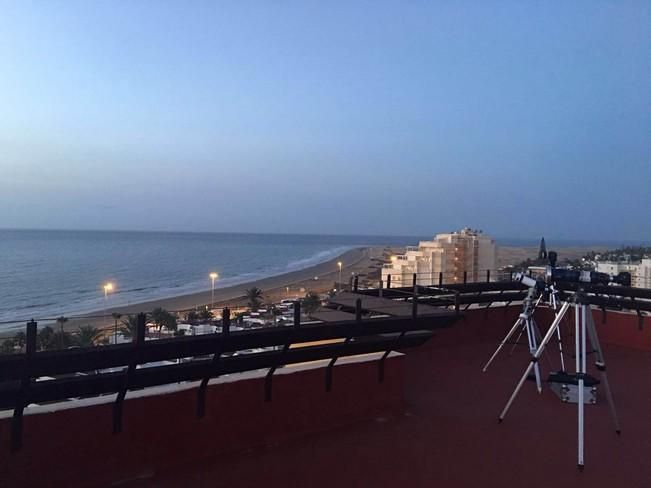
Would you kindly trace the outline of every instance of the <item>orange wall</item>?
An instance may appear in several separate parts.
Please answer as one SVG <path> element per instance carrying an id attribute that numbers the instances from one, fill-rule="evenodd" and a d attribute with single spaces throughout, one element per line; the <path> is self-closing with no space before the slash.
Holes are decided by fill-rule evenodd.
<path id="1" fill-rule="evenodd" d="M 427 347 L 443 347 L 448 344 L 457 344 L 464 341 L 499 342 L 513 325 L 521 310 L 521 306 L 511 306 L 507 308 L 490 308 L 486 310 L 475 309 L 464 312 L 463 318 L 451 328 L 439 331 Z M 593 315 L 600 341 L 605 344 L 611 344 L 640 350 L 651 351 L 651 317 L 645 318 L 640 329 L 637 315 L 633 313 L 620 313 L 611 311 L 607 312 L 605 323 L 601 310 L 593 310 Z M 550 310 L 542 308 L 536 312 L 535 318 L 543 334 L 552 322 L 553 316 Z M 573 310 L 569 309 L 561 328 L 564 335 L 573 334 L 574 320 Z"/>
<path id="2" fill-rule="evenodd" d="M 255 446 L 271 445 L 295 436 L 348 424 L 362 419 L 399 412 L 404 408 L 402 387 L 403 357 L 387 358 L 384 383 L 378 383 L 378 361 L 338 365 L 334 368 L 332 392 L 325 392 L 325 368 L 274 376 L 272 402 L 264 402 L 264 378 L 258 378 L 210 386 L 206 397 L 206 415 L 202 420 L 196 417 L 196 389 L 124 401 L 123 433 L 112 435 L 112 404 L 86 407 L 24 417 L 24 448 L 17 453 L 9 453 L 11 419 L 0 420 L 0 486 L 84 486 L 109 484 L 213 456 L 221 452 L 242 450 Z"/>
<path id="3" fill-rule="evenodd" d="M 335 368 L 332 392 L 325 392 L 325 369 L 308 370 L 274 377 L 272 402 L 264 402 L 264 378 L 258 378 L 209 386 L 206 404 L 206 418 L 196 418 L 196 389 L 125 401 L 123 433 L 112 435 L 112 404 L 102 405 L 27 416 L 24 420 L 24 447 L 19 453 L 9 453 L 11 419 L 0 420 L 0 486 L 77 486 L 107 484 L 198 461 L 222 452 L 243 450 L 255 446 L 268 446 L 304 434 L 332 428 L 375 416 L 399 412 L 404 408 L 403 385 L 403 366 L 410 356 L 387 359 L 384 383 L 379 384 L 377 362 L 341 364 Z M 438 331 L 429 343 L 418 351 L 419 355 L 454 343 L 499 342 L 517 318 L 521 307 L 468 311 L 462 320 L 448 329 Z M 595 320 L 602 342 L 651 351 L 651 320 L 647 319 L 640 331 L 636 315 L 609 313 L 603 325 L 601 312 L 595 311 Z M 550 312 L 543 309 L 536 316 L 543 331 L 551 321 Z M 565 333 L 572 332 L 572 323 L 570 319 L 563 329 Z"/>

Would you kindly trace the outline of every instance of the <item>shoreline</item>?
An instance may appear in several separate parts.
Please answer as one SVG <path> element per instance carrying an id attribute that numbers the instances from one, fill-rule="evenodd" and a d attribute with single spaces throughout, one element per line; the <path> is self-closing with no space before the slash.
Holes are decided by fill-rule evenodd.
<path id="1" fill-rule="evenodd" d="M 386 246 L 367 246 L 350 249 L 335 257 L 321 263 L 297 270 L 254 280 L 221 288 L 215 288 L 214 299 L 214 308 L 220 308 L 240 301 L 245 303 L 245 290 L 255 286 L 263 291 L 263 301 L 278 301 L 283 298 L 301 298 L 310 290 L 321 294 L 330 289 L 339 278 L 338 261 L 342 262 L 342 281 L 347 282 L 352 272 L 362 275 L 369 273 L 374 263 L 373 259 L 381 255 Z M 212 291 L 209 289 L 205 291 L 145 301 L 122 306 L 108 307 L 105 314 L 104 309 L 71 316 L 64 326 L 64 330 L 71 331 L 82 325 L 92 325 L 99 328 L 113 327 L 112 313 L 119 313 L 123 317 L 141 312 L 146 312 L 158 307 L 174 312 L 183 312 L 211 305 Z M 0 332 L 0 336 L 6 336 L 24 328 L 24 324 L 10 327 Z M 59 325 L 51 321 L 42 321 L 38 323 L 55 328 Z"/>
<path id="2" fill-rule="evenodd" d="M 369 274 L 379 274 L 378 259 L 382 257 L 383 252 L 395 249 L 395 246 L 385 245 L 355 247 L 323 262 L 300 269 L 215 289 L 214 308 L 245 305 L 244 293 L 246 289 L 256 286 L 263 290 L 263 302 L 278 302 L 284 298 L 296 299 L 304 296 L 309 291 L 324 293 L 332 288 L 338 278 L 337 262 L 342 261 L 342 281 L 348 282 L 351 272 L 358 273 L 363 280 Z M 124 316 L 154 309 L 160 307 L 173 312 L 183 312 L 211 305 L 211 289 L 203 291 L 148 300 L 136 303 L 106 308 L 106 315 L 103 309 L 69 315 L 64 329 L 68 331 L 76 330 L 79 325 L 91 325 L 102 329 L 113 326 L 112 313 L 116 312 Z M 497 266 L 514 263 L 537 254 L 537 248 L 530 246 L 498 246 Z M 560 258 L 569 257 L 576 258 L 584 254 L 586 250 L 596 248 L 576 247 L 558 248 Z M 10 336 L 25 328 L 25 322 L 20 322 L 0 330 L 0 337 Z M 41 319 L 38 325 L 45 326 L 58 327 L 55 321 Z"/>

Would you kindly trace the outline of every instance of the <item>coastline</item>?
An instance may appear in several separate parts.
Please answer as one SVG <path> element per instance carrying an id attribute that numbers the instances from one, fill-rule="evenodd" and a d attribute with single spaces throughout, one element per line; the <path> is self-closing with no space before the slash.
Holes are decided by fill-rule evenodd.
<path id="1" fill-rule="evenodd" d="M 339 277 L 338 262 L 342 262 L 342 281 L 347 282 L 353 272 L 359 274 L 362 280 L 370 274 L 374 275 L 379 274 L 378 258 L 382 257 L 383 252 L 401 249 L 389 245 L 383 246 L 379 245 L 352 248 L 337 256 L 320 263 L 297 270 L 214 289 L 214 308 L 245 305 L 244 291 L 254 286 L 262 289 L 264 302 L 278 302 L 284 298 L 294 299 L 302 297 L 309 291 L 324 293 L 331 289 Z M 143 301 L 126 305 L 108 307 L 106 312 L 102 309 L 68 316 L 69 320 L 64 325 L 65 330 L 72 331 L 83 325 L 91 325 L 101 329 L 113 326 L 112 312 L 118 313 L 122 316 L 150 311 L 155 308 L 160 307 L 170 311 L 181 312 L 200 308 L 211 304 L 211 291 L 208 287 L 205 291 Z M 497 266 L 514 264 L 537 254 L 537 248 L 532 246 L 498 246 Z M 590 249 L 598 250 L 594 247 L 569 247 L 557 249 L 561 258 L 578 258 Z M 20 330 L 24 330 L 24 322 L 0 330 L 0 337 L 10 336 Z M 59 327 L 54 321 L 41 320 L 38 325 Z"/>
<path id="2" fill-rule="evenodd" d="M 303 296 L 309 291 L 323 293 L 331 288 L 339 278 L 338 262 L 342 261 L 342 281 L 347 282 L 352 272 L 362 275 L 369 273 L 375 263 L 374 259 L 382 254 L 385 246 L 353 248 L 327 261 L 302 269 L 221 288 L 215 288 L 214 299 L 214 307 L 219 308 L 245 302 L 244 295 L 246 290 L 255 286 L 263 291 L 264 301 L 278 301 L 284 298 L 296 299 Z M 73 317 L 65 324 L 64 329 L 73 330 L 82 325 L 92 325 L 98 327 L 112 327 L 113 321 L 111 314 L 115 312 L 123 316 L 148 311 L 160 307 L 169 311 L 180 312 L 197 309 L 211 304 L 212 292 L 209 288 L 207 291 L 145 301 L 124 306 L 108 307 L 105 314 L 103 309 Z"/>
<path id="3" fill-rule="evenodd" d="M 302 297 L 309 291 L 324 293 L 330 290 L 338 279 L 337 262 L 342 261 L 342 280 L 346 283 L 353 272 L 365 277 L 377 263 L 374 259 L 381 257 L 383 251 L 396 248 L 390 246 L 370 246 L 354 248 L 321 263 L 297 270 L 221 288 L 215 288 L 214 308 L 247 304 L 244 295 L 246 290 L 254 286 L 262 289 L 265 302 L 278 302 L 284 298 L 294 299 Z M 99 327 L 109 327 L 112 322 L 111 313 L 116 312 L 125 315 L 134 314 L 160 307 L 172 312 L 181 312 L 197 309 L 211 304 L 211 290 L 145 301 L 124 306 L 110 307 L 106 311 L 107 319 L 105 321 L 103 309 L 83 315 L 93 318 L 72 318 L 66 325 L 65 329 L 75 329 L 80 325 L 90 324 Z M 517 263 L 529 257 L 535 257 L 538 251 L 538 247 L 499 246 L 497 260 L 498 266 Z M 574 259 L 584 255 L 588 248 L 558 248 L 559 256 Z"/>

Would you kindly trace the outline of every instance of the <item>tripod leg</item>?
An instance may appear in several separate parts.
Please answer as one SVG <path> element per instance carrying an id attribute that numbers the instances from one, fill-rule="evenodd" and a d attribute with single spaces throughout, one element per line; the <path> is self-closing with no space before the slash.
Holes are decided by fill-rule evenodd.
<path id="1" fill-rule="evenodd" d="M 585 331 L 586 311 L 586 305 L 582 304 L 580 308 L 581 316 L 579 316 L 579 306 L 575 306 L 576 330 L 576 337 L 575 341 L 576 351 L 576 361 L 578 381 L 578 460 L 577 465 L 579 470 L 583 470 L 584 464 L 584 412 L 585 408 L 584 397 L 584 377 L 586 370 L 586 359 L 585 355 L 586 351 Z"/>
<path id="2" fill-rule="evenodd" d="M 509 357 L 513 355 L 513 353 L 521 338 L 526 328 L 526 326 L 523 326 L 520 330 L 519 334 L 518 335 L 509 352 Z"/>
<path id="3" fill-rule="evenodd" d="M 606 372 L 606 366 L 602 350 L 600 344 L 591 310 L 589 308 L 588 313 L 587 329 L 592 348 L 597 353 L 597 357 L 595 364 L 601 375 L 601 381 L 604 386 L 604 389 L 617 435 L 621 433 L 619 421 Z"/>
<path id="4" fill-rule="evenodd" d="M 535 321 L 532 316 L 533 328 L 535 332 L 535 337 L 537 341 L 542 341 L 542 335 Z M 552 368 L 553 370 L 553 366 L 549 357 L 546 350 L 545 350 L 543 354 L 544 354 L 546 360 L 551 370 Z M 538 389 L 541 393 L 542 389 L 542 388 Z"/>
<path id="5" fill-rule="evenodd" d="M 557 335 L 558 345 L 560 357 L 561 371 L 565 371 L 564 357 L 563 350 L 561 333 L 560 328 L 560 326 L 557 330 Z"/>
<path id="6" fill-rule="evenodd" d="M 515 332 L 522 321 L 521 315 L 516 321 L 512 328 L 509 331 L 498 347 L 483 368 L 481 372 L 486 372 L 487 369 L 499 353 L 502 348 Z"/>
<path id="7" fill-rule="evenodd" d="M 564 302 L 558 314 L 554 320 L 535 353 L 532 358 L 528 366 L 500 415 L 497 421 L 502 422 L 530 372 L 534 365 L 540 357 L 545 347 L 550 340 L 571 304 L 568 302 Z"/>
<path id="8" fill-rule="evenodd" d="M 532 357 L 534 355 L 537 349 L 536 332 L 534 325 L 533 319 L 530 318 L 526 320 L 527 334 L 529 347 L 529 351 Z M 534 367 L 534 371 L 536 382 L 537 389 L 540 394 L 542 390 L 540 375 L 540 368 L 538 362 L 535 362 Z"/>

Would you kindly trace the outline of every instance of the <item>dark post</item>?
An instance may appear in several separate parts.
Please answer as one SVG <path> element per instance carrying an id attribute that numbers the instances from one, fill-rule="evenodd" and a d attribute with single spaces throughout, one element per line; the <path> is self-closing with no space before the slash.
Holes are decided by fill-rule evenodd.
<path id="1" fill-rule="evenodd" d="M 383 281 L 381 280 L 379 281 L 378 296 L 381 297 L 383 296 Z"/>
<path id="2" fill-rule="evenodd" d="M 459 315 L 460 303 L 460 293 L 459 291 L 455 291 L 455 312 L 458 316 Z"/>
<path id="3" fill-rule="evenodd" d="M 387 289 L 390 289 L 391 287 L 391 277 L 390 273 L 387 277 Z"/>
<path id="4" fill-rule="evenodd" d="M 222 334 L 227 335 L 230 333 L 230 326 L 231 322 L 230 317 L 230 309 L 226 306 L 222 311 Z"/>
<path id="5" fill-rule="evenodd" d="M 22 448 L 23 416 L 24 409 L 28 402 L 28 391 L 31 380 L 30 376 L 31 365 L 30 367 L 31 360 L 36 352 L 37 328 L 37 324 L 33 319 L 27 323 L 26 332 L 26 341 L 25 352 L 26 360 L 25 371 L 21 380 L 21 388 L 19 397 L 16 403 L 12 419 L 11 428 L 11 448 L 12 452 L 17 452 Z"/>
<path id="6" fill-rule="evenodd" d="M 415 320 L 417 316 L 418 298 L 418 288 L 416 284 L 415 283 L 413 288 L 412 305 L 412 318 Z"/>
<path id="7" fill-rule="evenodd" d="M 137 325 L 136 332 L 132 340 L 134 344 L 135 349 L 132 354 L 126 373 L 124 376 L 124 382 L 123 386 L 119 392 L 113 405 L 113 433 L 116 434 L 122 432 L 122 416 L 124 400 L 132 382 L 137 366 L 141 359 L 141 347 L 145 344 L 146 314 L 140 312 L 137 316 Z"/>
<path id="8" fill-rule="evenodd" d="M 442 286 L 443 284 L 443 273 L 441 272 L 439 272 L 439 279 L 438 277 L 439 286 Z"/>
<path id="9" fill-rule="evenodd" d="M 510 271 L 509 274 L 509 281 L 511 281 L 512 283 L 513 279 L 513 271 Z"/>
<path id="10" fill-rule="evenodd" d="M 463 276 L 463 283 L 464 285 L 467 284 L 467 271 L 464 271 Z"/>
<path id="11" fill-rule="evenodd" d="M 33 356 L 36 351 L 37 329 L 37 324 L 33 319 L 27 323 L 26 338 L 26 354 L 29 360 Z"/>
<path id="12" fill-rule="evenodd" d="M 362 319 L 362 301 L 360 297 L 356 301 L 355 311 L 356 323 L 360 323 Z"/>
<path id="13" fill-rule="evenodd" d="M 353 289 L 356 293 L 358 291 L 358 287 L 359 277 L 356 275 L 355 274 L 354 281 Z"/>
<path id="14" fill-rule="evenodd" d="M 417 273 L 413 273 L 412 279 L 412 283 L 414 287 L 417 285 Z"/>
<path id="15" fill-rule="evenodd" d="M 146 313 L 139 313 L 137 319 L 137 329 L 135 338 L 136 346 L 140 346 L 144 344 L 145 340 L 146 320 Z"/>
<path id="16" fill-rule="evenodd" d="M 486 271 L 486 281 L 489 282 L 490 282 L 491 273 L 490 269 Z"/>
<path id="17" fill-rule="evenodd" d="M 293 327 L 296 328 L 300 326 L 301 320 L 301 305 L 299 300 L 298 300 L 294 302 L 294 322 Z"/>

